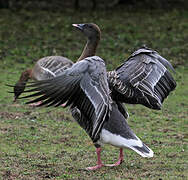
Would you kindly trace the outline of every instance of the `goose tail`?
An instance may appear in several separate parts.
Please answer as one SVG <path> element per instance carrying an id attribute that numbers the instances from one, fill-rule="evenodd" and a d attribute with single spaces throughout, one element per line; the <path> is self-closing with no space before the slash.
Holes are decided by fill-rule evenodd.
<path id="1" fill-rule="evenodd" d="M 142 142 L 130 129 L 126 133 L 126 137 L 119 134 L 115 134 L 111 132 L 106 129 L 103 129 L 101 134 L 101 138 L 102 142 L 106 144 L 110 144 L 117 147 L 128 148 L 134 151 L 143 157 L 147 157 L 149 158 L 153 157 L 154 153 L 151 149 Z"/>
<path id="2" fill-rule="evenodd" d="M 151 149 L 147 146 L 139 139 L 138 138 L 138 143 L 136 143 L 133 145 L 132 145 L 128 147 L 133 150 L 143 157 L 145 157 L 149 158 L 153 157 L 154 153 Z"/>

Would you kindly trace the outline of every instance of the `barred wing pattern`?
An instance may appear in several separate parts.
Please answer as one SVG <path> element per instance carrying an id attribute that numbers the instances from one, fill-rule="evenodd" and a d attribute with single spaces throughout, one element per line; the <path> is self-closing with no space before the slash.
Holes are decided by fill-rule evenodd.
<path id="1" fill-rule="evenodd" d="M 65 70 L 73 65 L 73 62 L 65 57 L 59 56 L 49 56 L 42 58 L 39 60 L 37 62 L 34 67 L 32 71 L 33 77 L 36 80 L 44 80 L 55 77 L 59 75 Z"/>
<path id="2" fill-rule="evenodd" d="M 75 107 L 78 108 L 81 113 L 85 118 L 84 119 L 85 122 L 80 123 L 86 123 L 84 127 L 90 136 L 95 143 L 99 138 L 99 134 L 105 121 L 109 118 L 111 110 L 111 103 L 110 91 L 108 86 L 106 68 L 103 60 L 96 56 L 92 56 L 94 57 L 87 58 L 75 64 L 71 67 L 67 69 L 59 76 L 49 80 L 39 81 L 32 83 L 29 87 L 33 87 L 33 89 L 24 92 L 29 92 L 38 91 L 35 93 L 21 98 L 27 98 L 35 96 L 41 96 L 27 103 L 37 102 L 42 100 L 44 102 L 40 105 L 53 106 L 58 106 L 66 102 L 73 108 Z M 82 118 L 78 118 L 77 121 L 82 121 Z"/>
<path id="3" fill-rule="evenodd" d="M 157 52 L 147 48 L 141 48 L 133 53 L 124 63 L 115 70 L 107 73 L 108 77 L 109 85 L 112 91 L 112 98 L 116 101 L 118 101 L 133 104 L 141 104 L 147 107 L 154 109 L 161 109 L 162 103 L 172 90 L 174 90 L 176 86 L 176 83 L 169 71 L 166 69 L 169 68 L 174 71 L 173 67 L 167 60 L 160 56 Z"/>

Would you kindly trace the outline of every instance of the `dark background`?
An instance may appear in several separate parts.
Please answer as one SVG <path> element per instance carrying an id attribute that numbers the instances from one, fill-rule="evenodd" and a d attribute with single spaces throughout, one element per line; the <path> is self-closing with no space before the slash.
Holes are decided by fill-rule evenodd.
<path id="1" fill-rule="evenodd" d="M 174 8 L 187 8 L 188 2 L 187 0 L 136 0 L 39 0 L 41 1 L 35 0 L 0 0 L 0 8 L 9 8 L 14 9 L 31 8 L 29 9 L 35 8 L 53 10 L 63 10 L 63 9 L 68 7 L 69 8 L 77 9 L 84 8 L 88 10 L 92 9 L 93 10 L 100 8 L 107 9 L 112 8 L 116 8 L 116 7 L 121 5 L 126 6 L 130 8 L 154 8 L 152 9 L 159 8 L 163 8 L 167 9 Z"/>

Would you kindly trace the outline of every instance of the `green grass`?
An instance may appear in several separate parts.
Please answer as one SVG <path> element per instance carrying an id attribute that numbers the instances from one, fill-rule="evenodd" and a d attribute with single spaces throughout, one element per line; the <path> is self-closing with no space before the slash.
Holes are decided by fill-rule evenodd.
<path id="1" fill-rule="evenodd" d="M 126 9 L 118 9 L 114 10 L 93 12 L 74 12 L 69 10 L 64 12 L 30 11 L 25 11 L 13 12 L 6 10 L 0 10 L 0 179 L 97 179 L 187 179 L 188 177 L 188 102 L 188 65 L 187 61 L 188 53 L 188 45 L 187 41 L 188 27 L 187 19 L 188 17 L 188 12 L 179 10 L 173 10 L 168 12 L 153 10 L 154 11 L 144 10 L 127 12 Z M 13 84 L 17 81 L 21 72 L 25 69 L 33 66 L 34 62 L 40 58 L 49 55 L 60 55 L 65 56 L 75 61 L 79 56 L 82 50 L 85 40 L 82 35 L 71 26 L 72 23 L 81 23 L 85 22 L 95 22 L 100 26 L 102 33 L 102 39 L 97 54 L 105 59 L 108 69 L 111 70 L 121 63 L 128 57 L 133 50 L 144 44 L 156 50 L 173 64 L 177 73 L 174 75 L 177 82 L 177 88 L 164 103 L 163 107 L 161 111 L 150 110 L 140 105 L 127 105 L 130 114 L 129 123 L 134 132 L 154 151 L 155 155 L 152 159 L 144 159 L 131 150 L 125 150 L 125 160 L 121 166 L 113 168 L 104 167 L 96 172 L 89 172 L 84 170 L 85 167 L 95 165 L 96 161 L 95 149 L 86 133 L 74 122 L 68 109 L 56 108 L 33 108 L 25 105 L 21 99 L 18 103 L 12 103 L 13 95 L 6 92 L 12 89 L 4 84 Z M 103 150 L 102 159 L 109 164 L 117 160 L 119 149 L 106 145 Z"/>

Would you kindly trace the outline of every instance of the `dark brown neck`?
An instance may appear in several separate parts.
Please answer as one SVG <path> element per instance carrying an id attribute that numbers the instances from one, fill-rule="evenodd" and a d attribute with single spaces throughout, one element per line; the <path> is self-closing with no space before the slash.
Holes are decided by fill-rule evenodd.
<path id="1" fill-rule="evenodd" d="M 22 72 L 22 73 L 19 80 L 20 83 L 25 82 L 29 81 L 27 80 L 31 78 L 32 69 L 27 69 L 26 71 Z"/>
<path id="2" fill-rule="evenodd" d="M 94 56 L 96 54 L 96 50 L 99 42 L 100 40 L 99 36 L 98 38 L 90 39 L 88 39 L 83 51 L 81 55 L 78 59 L 77 62 L 87 57 Z"/>

